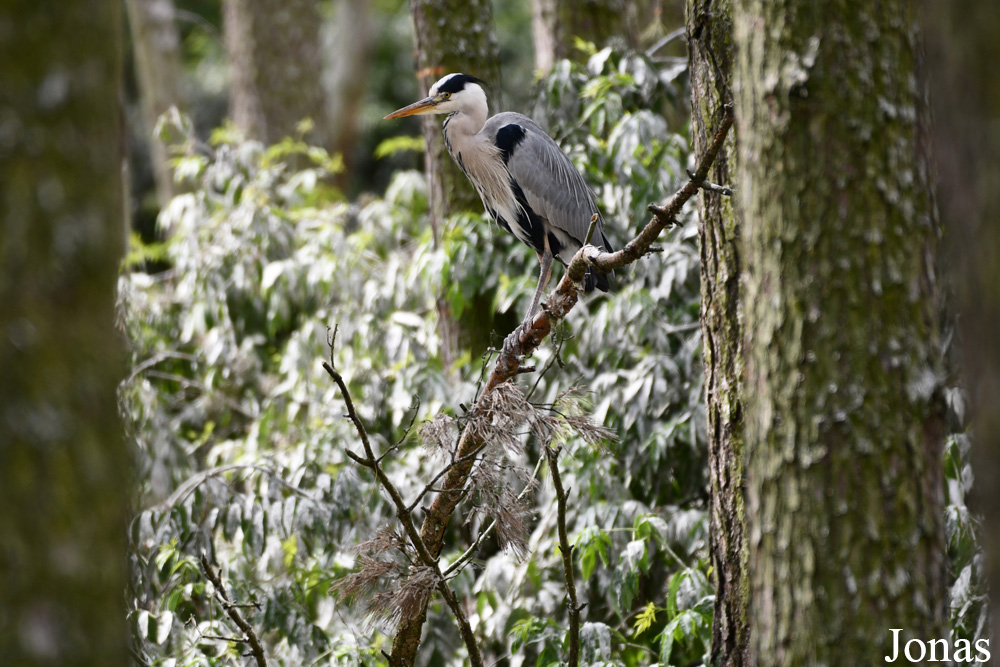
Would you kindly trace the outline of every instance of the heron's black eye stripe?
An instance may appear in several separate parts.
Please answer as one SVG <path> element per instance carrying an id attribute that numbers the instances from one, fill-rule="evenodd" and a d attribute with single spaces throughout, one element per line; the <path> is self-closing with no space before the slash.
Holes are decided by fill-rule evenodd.
<path id="1" fill-rule="evenodd" d="M 483 83 L 480 79 L 466 74 L 454 74 L 449 77 L 440 84 L 439 89 L 439 93 L 458 93 L 465 89 L 467 83 Z"/>

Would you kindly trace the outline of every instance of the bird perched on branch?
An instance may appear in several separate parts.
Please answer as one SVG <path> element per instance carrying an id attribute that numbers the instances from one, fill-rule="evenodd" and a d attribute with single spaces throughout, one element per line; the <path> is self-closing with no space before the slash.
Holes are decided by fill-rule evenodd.
<path id="1" fill-rule="evenodd" d="M 518 113 L 504 112 L 487 119 L 488 107 L 482 81 L 470 75 L 454 73 L 443 77 L 431 87 L 428 97 L 387 115 L 386 119 L 427 114 L 449 114 L 442 125 L 447 150 L 478 191 L 489 215 L 503 228 L 536 251 L 540 264 L 539 282 L 525 321 L 530 321 L 537 309 L 542 293 L 550 278 L 553 257 L 565 265 L 584 244 L 593 219 L 594 229 L 590 243 L 608 252 L 614 251 L 603 232 L 603 222 L 592 192 L 569 158 L 549 136 L 532 120 Z M 608 276 L 588 270 L 584 287 L 588 293 L 596 288 L 606 292 L 609 287 Z"/>

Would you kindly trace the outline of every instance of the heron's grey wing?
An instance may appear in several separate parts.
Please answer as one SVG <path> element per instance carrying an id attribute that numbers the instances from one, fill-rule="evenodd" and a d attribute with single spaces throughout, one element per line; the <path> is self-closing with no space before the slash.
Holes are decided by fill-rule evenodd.
<path id="1" fill-rule="evenodd" d="M 490 120 L 498 125 L 492 129 L 495 136 L 503 136 L 505 128 L 512 124 L 520 126 L 525 134 L 510 146 L 506 155 L 508 170 L 521 188 L 530 207 L 557 231 L 568 252 L 562 253 L 564 262 L 583 244 L 593 213 L 599 213 L 593 194 L 582 176 L 559 146 L 531 120 L 518 114 L 499 114 Z M 600 222 L 592 240 L 597 245 L 604 240 Z"/>

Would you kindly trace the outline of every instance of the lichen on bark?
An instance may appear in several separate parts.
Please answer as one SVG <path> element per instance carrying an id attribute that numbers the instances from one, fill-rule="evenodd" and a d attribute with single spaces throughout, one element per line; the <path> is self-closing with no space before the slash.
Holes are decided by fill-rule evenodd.
<path id="1" fill-rule="evenodd" d="M 830 665 L 882 660 L 890 647 L 890 626 L 920 638 L 947 637 L 940 450 L 943 436 L 936 266 L 938 235 L 927 168 L 920 143 L 923 134 L 914 10 L 910 3 L 796 2 L 789 0 L 745 0 L 735 12 L 740 192 L 744 212 L 746 359 L 747 504 L 753 605 L 752 648 L 758 663 L 772 665 Z"/>
<path id="2" fill-rule="evenodd" d="M 744 488 L 743 385 L 743 327 L 740 300 L 741 242 L 739 213 L 732 198 L 704 190 L 700 196 L 699 240 L 701 257 L 701 303 L 702 355 L 705 372 L 707 428 L 709 445 L 710 500 L 709 508 L 710 552 L 716 594 L 713 622 L 711 665 L 735 666 L 749 665 L 749 580 L 747 572 L 746 527 Z M 714 135 L 720 119 L 719 108 L 732 101 L 731 85 L 733 64 L 732 3 L 728 0 L 688 0 L 686 18 L 691 77 L 692 135 L 694 154 L 701 154 Z M 710 174 L 711 181 L 730 186 L 736 175 L 736 136 L 731 133 Z"/>

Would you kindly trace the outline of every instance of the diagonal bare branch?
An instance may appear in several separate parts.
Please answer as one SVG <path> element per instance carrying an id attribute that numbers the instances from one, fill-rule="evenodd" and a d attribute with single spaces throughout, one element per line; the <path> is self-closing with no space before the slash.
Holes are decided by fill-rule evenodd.
<path id="1" fill-rule="evenodd" d="M 734 120 L 732 105 L 725 105 L 724 118 L 714 139 L 692 177 L 663 207 L 650 206 L 653 217 L 634 239 L 617 252 L 605 253 L 590 245 L 584 246 L 571 260 L 560 282 L 531 322 L 521 326 L 508 336 L 484 389 L 469 412 L 469 418 L 473 419 L 483 411 L 495 389 L 521 373 L 524 360 L 538 348 L 559 321 L 565 318 L 576 304 L 582 291 L 582 282 L 588 268 L 605 273 L 634 262 L 648 253 L 651 246 L 665 228 L 678 224 L 677 218 L 686 202 L 696 194 L 705 182 L 710 168 L 721 149 Z M 445 530 L 460 500 L 460 495 L 453 490 L 464 489 L 474 462 L 467 461 L 450 467 L 440 487 L 444 491 L 437 495 L 425 514 L 420 533 L 423 542 L 435 558 L 441 553 Z M 391 665 L 412 664 L 419 642 L 425 614 L 419 614 L 411 621 L 401 623 L 394 639 Z M 456 461 L 482 448 L 481 433 L 467 427 L 463 432 L 456 451 Z"/>

